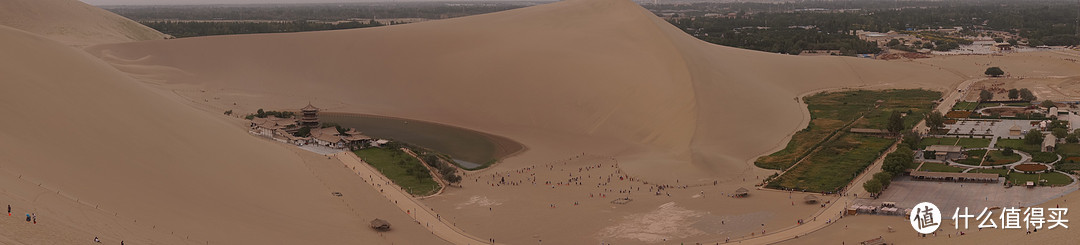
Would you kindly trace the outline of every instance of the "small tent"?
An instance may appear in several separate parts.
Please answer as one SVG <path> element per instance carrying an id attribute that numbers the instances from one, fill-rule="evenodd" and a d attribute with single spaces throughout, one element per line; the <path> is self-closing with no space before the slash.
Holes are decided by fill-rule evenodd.
<path id="1" fill-rule="evenodd" d="M 744 197 L 748 196 L 749 190 L 745 188 L 741 187 L 735 191 L 735 196 L 738 197 Z"/>

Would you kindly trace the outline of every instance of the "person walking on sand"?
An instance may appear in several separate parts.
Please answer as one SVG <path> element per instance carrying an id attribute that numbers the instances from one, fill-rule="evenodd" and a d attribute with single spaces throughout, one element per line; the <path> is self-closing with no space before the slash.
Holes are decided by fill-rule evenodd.
<path id="1" fill-rule="evenodd" d="M 12 211 L 10 210 L 12 210 L 10 205 L 7 205 L 8 211 L 8 215 L 10 216 L 12 215 Z"/>
<path id="2" fill-rule="evenodd" d="M 95 243 L 100 243 L 100 239 L 97 237 L 95 237 L 94 240 Z"/>
<path id="3" fill-rule="evenodd" d="M 36 224 L 36 213 L 32 213 L 32 216 L 33 224 Z"/>

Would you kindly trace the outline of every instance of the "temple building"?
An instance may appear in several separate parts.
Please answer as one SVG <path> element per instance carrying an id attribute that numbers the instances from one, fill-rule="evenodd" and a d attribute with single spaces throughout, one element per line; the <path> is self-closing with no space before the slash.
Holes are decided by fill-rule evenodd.
<path id="1" fill-rule="evenodd" d="M 304 127 L 315 128 L 319 127 L 319 123 L 318 114 L 319 109 L 313 106 L 309 103 L 307 106 L 301 109 L 302 115 L 300 119 L 300 125 Z"/>
<path id="2" fill-rule="evenodd" d="M 291 134 L 296 132 L 299 128 L 294 118 L 279 118 L 271 115 L 264 118 L 260 118 L 256 117 L 251 120 L 251 131 L 256 134 L 271 137 L 278 135 Z"/>
<path id="3" fill-rule="evenodd" d="M 302 114 L 300 118 L 279 118 L 272 115 L 263 118 L 255 117 L 251 119 L 250 133 L 273 139 L 280 142 L 292 144 L 300 146 L 311 144 L 319 145 L 337 149 L 358 149 L 374 144 L 371 138 L 352 128 L 343 128 L 343 133 L 338 131 L 337 127 L 320 127 L 318 116 L 319 109 L 309 104 L 305 107 L 301 109 Z M 293 135 L 299 132 L 302 127 L 306 127 L 310 129 L 309 134 L 303 137 Z"/>
<path id="4" fill-rule="evenodd" d="M 343 133 L 339 132 L 336 127 L 329 127 L 325 128 L 314 128 L 310 130 L 311 136 L 310 138 L 312 143 L 337 149 L 358 149 L 367 145 L 371 139 L 371 138 L 354 129 L 349 128 Z"/>

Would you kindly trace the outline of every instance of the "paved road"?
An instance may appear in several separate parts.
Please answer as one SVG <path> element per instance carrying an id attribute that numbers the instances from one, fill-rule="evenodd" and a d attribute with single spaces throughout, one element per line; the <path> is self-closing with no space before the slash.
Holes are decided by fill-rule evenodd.
<path id="1" fill-rule="evenodd" d="M 414 198 L 400 187 L 388 180 L 385 176 L 350 152 L 341 152 L 332 155 L 349 168 L 352 169 L 366 181 L 369 185 L 388 199 L 420 224 L 425 227 L 435 235 L 450 243 L 467 245 L 472 244 L 491 244 L 488 240 L 473 236 L 463 231 L 459 228 L 441 219 L 437 213 Z"/>
<path id="2" fill-rule="evenodd" d="M 882 171 L 882 166 L 886 155 L 893 152 L 897 149 L 898 143 L 895 143 L 874 161 L 868 169 L 855 178 L 848 186 L 843 193 L 845 195 L 850 195 L 854 197 L 865 198 L 870 198 L 870 193 L 863 188 L 864 183 L 873 178 L 873 175 Z"/>
<path id="3" fill-rule="evenodd" d="M 938 105 L 935 110 L 945 115 L 955 104 L 958 100 L 962 100 L 964 93 L 970 89 L 970 86 L 976 82 L 986 80 L 989 78 L 974 78 L 963 81 L 956 89 L 950 90 L 943 98 L 943 102 Z M 924 133 L 928 132 L 928 128 L 925 126 L 925 122 L 921 122 L 916 125 L 914 129 L 917 132 Z"/>

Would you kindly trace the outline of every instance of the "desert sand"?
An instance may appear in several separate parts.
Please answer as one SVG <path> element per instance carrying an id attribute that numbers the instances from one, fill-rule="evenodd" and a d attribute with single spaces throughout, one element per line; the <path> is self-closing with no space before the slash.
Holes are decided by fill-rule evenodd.
<path id="1" fill-rule="evenodd" d="M 96 44 L 165 39 L 167 35 L 116 14 L 84 3 L 80 1 L 62 0 L 6 0 L 0 2 L 0 25 L 31 32 L 68 45 L 83 47 Z"/>
<path id="2" fill-rule="evenodd" d="M 86 50 L 146 82 L 195 91 L 187 94 L 192 100 L 213 105 L 216 110 L 254 111 L 257 107 L 284 109 L 312 101 L 331 111 L 384 115 L 443 123 L 505 136 L 526 144 L 532 149 L 506 162 L 529 163 L 582 153 L 623 156 L 622 165 L 630 173 L 655 181 L 698 181 L 728 180 L 754 171 L 748 161 L 783 144 L 786 136 L 803 126 L 803 110 L 794 98 L 806 92 L 829 88 L 869 86 L 944 88 L 962 80 L 956 75 L 919 64 L 895 63 L 845 57 L 796 57 L 711 45 L 685 34 L 632 2 L 617 0 L 563 2 L 490 14 L 398 26 L 339 31 L 192 38 L 94 46 Z"/>
<path id="3" fill-rule="evenodd" d="M 490 14 L 385 27 L 321 32 L 223 36 L 129 42 L 156 38 L 96 42 L 84 49 L 71 48 L 82 44 L 65 40 L 93 39 L 94 35 L 78 32 L 51 33 L 48 25 L 0 29 L 0 47 L 20 47 L 0 58 L 2 111 L 16 120 L 0 120 L 0 181 L 4 181 L 0 203 L 13 203 L 16 214 L 35 212 L 43 222 L 32 224 L 0 218 L 0 242 L 7 244 L 65 243 L 93 238 L 173 244 L 438 244 L 447 242 L 432 232 L 459 229 L 474 237 L 512 244 L 659 243 L 740 240 L 790 229 L 799 219 L 832 218 L 831 208 L 800 202 L 806 194 L 757 189 L 752 187 L 773 172 L 753 167 L 754 158 L 782 148 L 792 133 L 806 126 L 810 116 L 798 98 L 808 93 L 843 88 L 924 88 L 946 91 L 982 74 L 981 57 L 946 57 L 909 61 L 884 61 L 843 57 L 799 57 L 717 46 L 692 38 L 629 0 L 572 0 Z M 484 170 L 467 173 L 461 188 L 452 187 L 440 195 L 417 201 L 455 228 L 415 223 L 392 199 L 386 198 L 338 158 L 322 156 L 248 134 L 243 119 L 221 115 L 228 109 L 244 115 L 259 109 L 296 109 L 310 102 L 328 111 L 371 114 L 437 122 L 503 136 L 524 144 L 528 149 Z M 1039 76 L 1076 76 L 1080 66 L 1062 58 L 1074 53 L 988 57 L 1016 75 L 1030 74 L 1020 70 L 1040 68 Z M 391 221 L 394 231 L 380 235 L 365 226 L 375 217 Z M 806 239 L 828 240 L 839 225 L 831 225 Z M 94 13 L 87 23 L 115 24 L 108 14 Z M 51 18 L 81 5 L 49 0 L 66 8 L 53 8 Z M 820 196 L 823 202 L 846 206 L 848 197 Z M 739 187 L 752 189 L 749 198 L 728 197 Z M 886 217 L 867 217 L 868 224 L 889 224 Z M 130 38 L 143 31 L 119 28 L 114 30 Z M 19 8 L 36 8 L 35 1 L 16 1 Z M 614 203 L 625 196 L 633 200 L 624 204 Z"/>
<path id="4" fill-rule="evenodd" d="M 403 228 L 386 239 L 416 244 L 439 243 L 438 239 L 419 229 L 409 229 L 408 216 L 394 211 L 392 204 L 363 198 L 375 194 L 357 184 L 357 179 L 345 178 L 340 163 L 308 152 L 295 150 L 273 142 L 250 136 L 237 121 L 196 110 L 176 101 L 175 97 L 151 90 L 86 53 L 39 36 L 6 27 L 0 27 L 0 46 L 21 48 L 8 50 L 0 61 L 0 73 L 4 82 L 2 111 L 7 117 L 0 124 L 4 128 L 0 142 L 0 170 L 5 181 L 2 203 L 12 205 L 15 214 L 36 213 L 40 224 L 17 223 L 0 230 L 6 244 L 65 243 L 69 241 L 89 241 L 95 236 L 113 242 L 121 240 L 143 243 L 193 244 L 344 243 L 360 239 L 379 241 L 384 239 L 366 227 L 367 222 L 378 216 Z M 333 190 L 345 193 L 344 199 L 330 195 Z"/>

